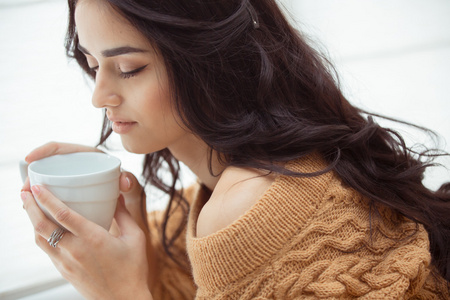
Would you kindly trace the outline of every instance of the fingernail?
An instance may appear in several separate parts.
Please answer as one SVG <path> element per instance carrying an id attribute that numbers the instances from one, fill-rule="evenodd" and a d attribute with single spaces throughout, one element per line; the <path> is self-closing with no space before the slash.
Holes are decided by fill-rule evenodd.
<path id="1" fill-rule="evenodd" d="M 126 175 L 127 187 L 129 191 L 131 188 L 131 181 L 129 177 L 127 176 Z"/>
<path id="2" fill-rule="evenodd" d="M 21 197 L 22 201 L 25 201 L 27 197 L 26 192 L 21 192 Z"/>
<path id="3" fill-rule="evenodd" d="M 39 186 L 35 186 L 37 185 L 33 186 L 32 185 L 31 189 L 34 195 L 38 195 L 40 194 L 40 190 Z"/>

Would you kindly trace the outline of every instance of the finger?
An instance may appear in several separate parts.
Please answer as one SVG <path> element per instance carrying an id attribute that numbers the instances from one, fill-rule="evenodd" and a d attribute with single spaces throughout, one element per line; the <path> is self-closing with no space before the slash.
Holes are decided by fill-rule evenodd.
<path id="1" fill-rule="evenodd" d="M 120 189 L 124 196 L 125 200 L 125 205 L 127 209 L 135 220 L 143 230 L 147 230 L 146 213 L 146 200 L 145 193 L 142 187 L 136 178 L 132 173 L 126 172 L 122 172 L 120 179 Z"/>
<path id="2" fill-rule="evenodd" d="M 83 236 L 88 233 L 92 233 L 99 226 L 88 220 L 76 212 L 71 209 L 61 201 L 49 192 L 45 187 L 36 185 L 31 187 L 32 192 L 34 197 L 48 212 L 56 221 L 69 231 L 76 236 Z"/>
<path id="3" fill-rule="evenodd" d="M 132 234 L 134 234 L 141 231 L 139 226 L 138 225 L 134 220 L 130 213 L 125 206 L 124 199 L 122 195 L 120 195 L 114 218 L 115 218 L 118 227 L 123 237 Z"/>
<path id="4" fill-rule="evenodd" d="M 30 182 L 29 177 L 27 177 L 24 184 L 23 185 L 21 191 L 26 191 L 31 192 L 30 186 Z"/>
<path id="5" fill-rule="evenodd" d="M 58 242 L 58 247 L 53 247 L 49 245 L 48 238 L 41 237 L 43 236 L 39 235 L 41 234 L 35 233 L 35 241 L 36 245 L 40 248 L 51 257 L 56 253 L 54 252 L 60 251 L 64 246 Z M 49 237 L 51 235 L 50 233 Z"/>
<path id="6" fill-rule="evenodd" d="M 51 142 L 46 144 L 35 149 L 26 156 L 25 161 L 28 163 L 47 157 L 54 155 L 61 154 L 65 154 L 77 152 L 102 152 L 98 149 L 93 147 L 67 143 L 63 143 Z"/>
<path id="7" fill-rule="evenodd" d="M 49 238 L 55 230 L 60 227 L 48 219 L 39 207 L 34 199 L 32 194 L 25 191 L 21 193 L 21 197 L 23 201 L 24 209 L 25 209 L 34 228 L 36 235 L 35 239 L 38 246 L 48 253 L 56 248 L 50 246 L 48 242 Z M 61 236 L 60 241 L 66 234 L 65 232 L 64 236 Z"/>
<path id="8" fill-rule="evenodd" d="M 131 194 L 136 195 L 140 195 L 142 190 L 142 187 L 135 176 L 131 173 L 130 172 L 122 171 L 120 179 L 120 191 L 128 195 Z"/>

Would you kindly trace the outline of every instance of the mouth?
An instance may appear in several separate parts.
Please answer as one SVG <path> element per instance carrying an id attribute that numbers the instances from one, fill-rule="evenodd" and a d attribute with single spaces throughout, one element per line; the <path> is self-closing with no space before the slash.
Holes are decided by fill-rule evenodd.
<path id="1" fill-rule="evenodd" d="M 112 129 L 115 133 L 120 134 L 125 134 L 131 131 L 137 124 L 137 122 L 130 122 L 114 121 L 112 125 Z"/>

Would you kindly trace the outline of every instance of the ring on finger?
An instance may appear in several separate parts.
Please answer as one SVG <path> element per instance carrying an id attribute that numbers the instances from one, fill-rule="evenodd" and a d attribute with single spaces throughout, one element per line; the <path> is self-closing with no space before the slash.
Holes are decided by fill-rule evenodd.
<path id="1" fill-rule="evenodd" d="M 66 232 L 65 228 L 59 227 L 58 228 L 54 230 L 50 236 L 47 241 L 51 247 L 56 248 L 57 245 L 63 237 Z"/>

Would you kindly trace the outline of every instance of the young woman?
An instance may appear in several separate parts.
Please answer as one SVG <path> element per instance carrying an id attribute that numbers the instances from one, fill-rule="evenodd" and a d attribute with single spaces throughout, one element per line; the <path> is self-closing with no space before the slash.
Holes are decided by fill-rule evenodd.
<path id="1" fill-rule="evenodd" d="M 371 115 L 352 106 L 343 96 L 326 61 L 288 23 L 274 0 L 161 1 L 113 0 L 69 0 L 70 17 L 66 44 L 68 53 L 95 82 L 92 105 L 105 110 L 105 120 L 100 144 L 104 143 L 113 130 L 120 135 L 124 146 L 130 152 L 145 154 L 144 174 L 146 181 L 171 195 L 168 207 L 164 213 L 152 212 L 146 218 L 145 198 L 136 177 L 123 172 L 120 185 L 123 192 L 115 216 L 116 226 L 107 232 L 66 207 L 43 187 L 25 185 L 22 194 L 25 208 L 35 228 L 37 244 L 46 252 L 63 275 L 88 299 L 220 299 L 367 298 L 373 299 L 402 298 L 445 298 L 449 296 L 446 283 L 450 280 L 450 196 L 448 184 L 432 192 L 422 185 L 423 174 L 438 152 L 416 153 L 407 147 L 399 135 L 376 124 Z M 30 162 L 50 155 L 81 151 L 99 151 L 85 146 L 51 143 L 32 151 L 25 160 Z M 198 183 L 184 191 L 176 190 L 180 160 L 198 176 Z M 67 231 L 62 237 L 54 234 L 58 226 L 46 218 L 36 205 L 35 198 L 39 200 Z M 161 169 L 169 169 L 173 180 L 169 183 L 159 177 Z"/>

